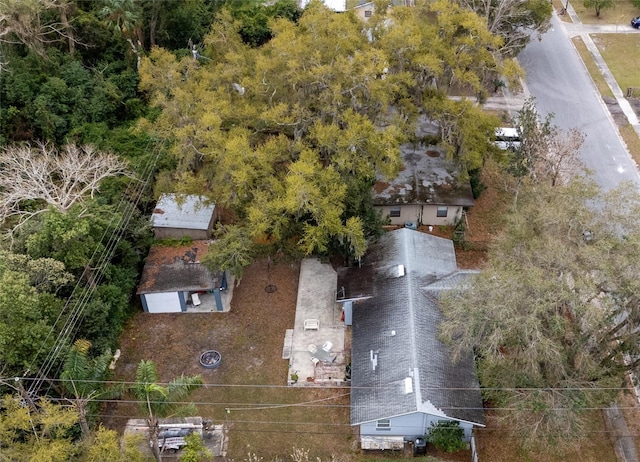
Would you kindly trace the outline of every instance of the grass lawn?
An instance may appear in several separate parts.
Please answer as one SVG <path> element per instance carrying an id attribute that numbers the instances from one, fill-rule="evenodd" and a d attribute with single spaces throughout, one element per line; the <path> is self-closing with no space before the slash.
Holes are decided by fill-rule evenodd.
<path id="1" fill-rule="evenodd" d="M 595 42 L 621 88 L 625 89 L 624 82 L 631 82 L 629 86 L 640 87 L 640 74 L 634 71 L 633 66 L 628 66 L 628 52 L 618 44 L 631 40 L 632 45 L 636 47 L 635 55 L 640 52 L 640 35 L 612 34 L 601 34 L 593 37 Z M 574 37 L 572 40 L 600 94 L 605 98 L 613 99 L 613 94 L 588 50 L 580 37 Z M 626 117 L 621 116 L 617 123 L 621 135 L 633 159 L 640 165 L 640 139 L 632 126 L 628 124 Z M 622 81 L 623 75 L 626 80 Z"/>
<path id="2" fill-rule="evenodd" d="M 595 34 L 591 36 L 593 40 L 616 80 L 623 92 L 629 87 L 640 87 L 640 73 L 634 60 L 640 55 L 640 32 L 637 34 Z"/>
<path id="3" fill-rule="evenodd" d="M 120 338 L 121 357 L 116 368 L 116 379 L 134 380 L 136 364 L 142 359 L 155 360 L 162 382 L 181 375 L 201 374 L 207 386 L 196 391 L 189 399 L 196 404 L 199 415 L 216 423 L 227 423 L 229 438 L 228 457 L 237 461 L 245 460 L 250 452 L 265 460 L 288 459 L 294 447 L 309 449 L 309 457 L 328 460 L 332 454 L 351 455 L 356 439 L 349 424 L 349 388 L 303 388 L 286 386 L 289 373 L 287 360 L 281 359 L 285 330 L 293 327 L 298 285 L 299 263 L 282 263 L 268 265 L 265 260 L 256 262 L 247 269 L 239 286 L 235 288 L 231 311 L 227 313 L 137 314 Z M 118 403 L 105 410 L 104 424 L 121 430 L 129 417 L 143 417 L 133 403 Z M 203 369 L 198 362 L 200 352 L 216 348 L 222 355 L 221 365 L 215 369 Z M 270 283 L 277 287 L 276 293 L 266 293 L 265 288 Z"/>
<path id="4" fill-rule="evenodd" d="M 571 39 L 587 69 L 599 92 L 602 96 L 613 97 L 613 93 L 607 84 L 598 67 L 592 57 L 584 42 L 580 36 L 578 36 Z"/>
<path id="5" fill-rule="evenodd" d="M 616 0 L 614 9 L 602 10 L 599 18 L 596 16 L 594 8 L 585 8 L 582 1 L 574 1 L 570 3 L 583 23 L 588 24 L 619 24 L 631 28 L 630 22 L 633 17 L 640 15 L 640 10 L 632 4 L 631 0 Z"/>

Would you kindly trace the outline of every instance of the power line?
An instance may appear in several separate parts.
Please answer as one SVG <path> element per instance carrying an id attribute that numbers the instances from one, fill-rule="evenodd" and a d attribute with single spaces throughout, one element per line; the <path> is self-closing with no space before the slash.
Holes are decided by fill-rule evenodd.
<path id="1" fill-rule="evenodd" d="M 344 435 L 344 431 L 333 432 L 304 430 L 289 430 L 275 429 L 271 430 L 267 429 L 257 429 L 239 428 L 231 426 L 226 426 L 225 431 L 232 433 L 271 433 L 294 434 L 329 434 Z M 248 421 L 228 420 L 224 420 L 224 424 L 258 424 L 289 425 L 309 425 L 351 427 L 353 428 L 357 426 L 347 423 L 326 422 L 320 423 L 298 422 L 262 421 Z M 625 434 L 621 434 L 616 430 L 586 430 L 581 434 L 614 434 L 620 437 L 640 437 L 640 432 L 629 432 Z M 503 429 L 491 427 L 474 427 L 474 432 L 490 433 L 499 432 L 506 439 L 512 439 L 519 440 L 517 436 L 506 434 Z M 124 416 L 116 415 L 102 415 L 105 417 L 123 419 L 137 419 L 144 420 L 137 417 Z M 143 428 L 149 427 L 145 424 L 126 424 L 130 427 Z M 393 426 L 396 428 L 415 428 L 412 426 Z M 98 417 L 100 415 L 90 414 L 89 417 Z"/>
<path id="2" fill-rule="evenodd" d="M 360 408 L 373 409 L 387 409 L 387 406 L 365 404 L 361 405 L 345 404 L 312 404 L 317 401 L 294 403 L 237 403 L 202 401 L 171 401 L 143 400 L 95 399 L 91 402 L 110 404 L 158 404 L 181 405 L 216 406 L 231 412 L 239 412 L 263 410 L 270 410 L 282 408 L 315 408 L 348 409 Z M 440 406 L 437 408 L 444 412 L 449 411 L 476 411 L 480 410 L 487 412 L 493 411 L 540 412 L 540 408 L 533 405 L 529 407 L 521 406 L 504 407 L 484 406 L 480 407 L 466 406 Z M 48 397 L 47 400 L 51 402 L 66 403 L 62 407 L 73 407 L 72 398 L 62 398 Z M 573 411 L 573 406 L 546 407 L 542 411 Z M 609 409 L 609 406 L 591 406 L 579 408 L 584 411 L 599 411 Z M 628 410 L 639 410 L 638 406 L 618 406 L 619 409 Z M 347 395 L 341 395 L 334 397 L 327 398 L 327 400 L 340 398 Z M 233 408 L 229 406 L 246 406 Z"/>
<path id="3" fill-rule="evenodd" d="M 112 232 L 108 241 L 94 265 L 90 265 L 98 253 L 98 246 L 89 261 L 87 268 L 95 265 L 97 269 L 91 276 L 87 276 L 87 269 L 83 272 L 75 286 L 72 293 L 31 362 L 32 368 L 37 362 L 38 358 L 66 311 L 71 311 L 36 375 L 36 380 L 32 382 L 28 391 L 31 396 L 36 395 L 42 384 L 47 378 L 60 355 L 62 348 L 73 337 L 82 318 L 86 307 L 90 301 L 97 286 L 102 280 L 106 268 L 113 257 L 116 249 L 135 211 L 136 207 L 148 185 L 161 153 L 162 144 L 155 144 L 155 151 L 143 171 L 143 180 L 139 182 L 132 196 L 134 201 L 128 200 L 123 194 L 115 211 L 120 213 L 114 213 L 110 225 L 116 217 L 121 217 L 114 229 L 107 225 L 100 242 L 104 242 L 108 232 Z M 80 299 L 76 299 L 76 293 L 81 291 Z M 151 139 L 145 149 L 145 153 L 151 143 Z M 83 283 L 86 275 L 88 279 Z"/>
<path id="4" fill-rule="evenodd" d="M 580 387 L 576 386 L 570 387 L 455 387 L 432 386 L 419 388 L 424 391 L 517 391 L 624 391 L 633 392 L 633 389 L 628 387 L 592 387 L 588 386 Z M 373 389 L 377 390 L 390 389 L 397 389 L 397 384 L 392 384 L 385 386 L 369 386 L 331 385 L 319 387 L 300 387 L 288 385 L 266 384 L 233 384 L 205 383 L 197 386 L 200 388 L 263 388 L 267 389 L 274 388 L 278 388 L 289 389 L 293 391 L 305 392 L 311 389 L 315 391 L 322 390 L 338 390 L 342 389 L 357 390 L 364 390 Z M 87 379 L 83 380 L 54 378 L 46 378 L 47 381 L 55 383 L 67 382 L 88 383 L 111 385 L 135 385 L 141 383 L 136 381 L 118 380 L 95 380 Z M 20 377 L 20 380 L 27 381 L 35 381 L 40 379 L 31 377 Z M 0 377 L 0 382 L 7 381 L 12 381 L 16 377 Z M 152 382 L 155 384 L 165 386 L 169 385 L 173 382 Z"/>

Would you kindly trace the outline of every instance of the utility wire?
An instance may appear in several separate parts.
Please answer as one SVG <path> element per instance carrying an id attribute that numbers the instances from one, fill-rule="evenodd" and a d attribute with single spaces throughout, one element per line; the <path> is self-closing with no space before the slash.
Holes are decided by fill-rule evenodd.
<path id="1" fill-rule="evenodd" d="M 364 404 L 360 405 L 346 404 L 314 404 L 319 402 L 342 398 L 349 395 L 345 394 L 323 399 L 296 403 L 237 403 L 202 401 L 128 400 L 110 399 L 92 399 L 91 401 L 97 403 L 124 404 L 159 404 L 182 405 L 211 406 L 217 406 L 226 411 L 241 412 L 245 411 L 268 410 L 283 408 L 319 408 L 342 409 L 387 409 L 387 406 Z M 465 406 L 439 406 L 442 411 L 480 410 L 485 411 L 515 411 L 519 412 L 528 411 L 538 412 L 539 410 L 533 405 L 529 407 L 518 406 L 514 407 L 505 407 L 483 406 L 479 407 Z M 47 397 L 48 401 L 62 403 L 62 407 L 75 407 L 72 403 L 73 399 L 65 398 Z M 569 411 L 573 409 L 571 405 L 545 408 L 545 411 Z M 582 407 L 581 410 L 602 410 L 609 409 L 609 406 Z M 632 410 L 638 410 L 638 406 L 618 406 L 619 409 Z M 229 407 L 231 406 L 244 406 L 242 407 Z"/>
<path id="2" fill-rule="evenodd" d="M 258 429 L 240 428 L 232 426 L 226 426 L 225 431 L 232 433 L 271 433 L 294 434 L 329 434 L 344 435 L 344 430 L 340 430 L 336 432 L 331 432 L 315 430 L 283 430 L 279 428 L 271 430 L 267 429 Z M 225 420 L 224 424 L 245 424 L 266 423 L 276 425 L 309 425 L 328 426 L 353 427 L 351 424 L 330 422 L 331 423 L 320 423 L 316 424 L 307 422 L 283 422 L 275 421 L 271 422 L 249 421 Z M 628 432 L 624 434 L 619 434 L 618 430 L 586 430 L 582 434 L 613 434 L 619 437 L 632 437 L 630 438 L 640 437 L 640 432 Z M 490 433 L 499 432 L 506 439 L 511 439 L 518 440 L 517 436 L 505 434 L 503 429 L 487 427 L 474 427 L 474 432 Z M 106 415 L 106 417 L 115 418 L 138 419 L 140 417 L 135 417 L 112 415 Z M 128 427 L 144 428 L 148 428 L 147 424 L 127 424 Z M 96 415 L 87 415 L 90 417 L 96 417 Z M 403 428 L 402 425 L 397 428 Z"/>
<path id="3" fill-rule="evenodd" d="M 576 386 L 572 387 L 421 387 L 420 389 L 424 391 L 434 390 L 451 391 L 568 391 L 624 391 L 633 392 L 633 389 L 628 387 L 579 387 Z M 302 392 L 308 391 L 309 387 L 299 387 L 287 385 L 265 384 L 227 384 L 205 383 L 197 386 L 200 388 L 252 388 L 265 389 L 278 388 L 289 389 L 293 392 L 297 391 Z M 90 383 L 110 385 L 135 385 L 141 383 L 136 381 L 116 380 L 84 380 L 53 378 L 52 377 L 45 380 L 54 383 L 68 382 L 85 383 Z M 398 389 L 397 384 L 391 384 L 386 386 L 365 386 L 335 385 L 319 387 L 313 387 L 313 391 L 322 390 L 338 390 L 342 389 L 355 390 L 369 390 Z M 20 380 L 27 381 L 36 381 L 41 379 L 30 377 L 21 377 Z M 11 381 L 16 377 L 0 377 L 0 382 Z M 169 385 L 173 382 L 152 382 L 155 384 L 165 386 Z"/>
<path id="4" fill-rule="evenodd" d="M 88 276 L 83 284 L 87 272 L 86 268 L 80 277 L 69 298 L 47 336 L 36 353 L 31 363 L 31 368 L 36 365 L 39 356 L 60 320 L 67 311 L 71 311 L 38 372 L 36 380 L 31 383 L 28 392 L 32 397 L 38 393 L 42 384 L 47 378 L 60 355 L 62 349 L 74 336 L 85 310 L 93 295 L 95 289 L 103 279 L 105 270 L 113 257 L 116 249 L 129 223 L 144 192 L 147 188 L 160 156 L 162 145 L 155 145 L 155 151 L 143 171 L 143 179 L 138 184 L 132 196 L 133 202 L 128 198 L 122 197 L 116 209 L 118 213 L 114 213 L 113 218 L 120 216 L 119 224 L 114 229 L 107 225 L 101 241 L 105 240 L 107 233 L 111 232 L 108 242 L 94 265 L 91 265 L 97 255 L 98 249 L 97 247 L 88 264 L 88 268 L 95 265 L 97 267 L 90 280 Z M 82 291 L 80 298 L 76 300 L 76 293 Z M 151 139 L 144 151 L 147 152 Z"/>

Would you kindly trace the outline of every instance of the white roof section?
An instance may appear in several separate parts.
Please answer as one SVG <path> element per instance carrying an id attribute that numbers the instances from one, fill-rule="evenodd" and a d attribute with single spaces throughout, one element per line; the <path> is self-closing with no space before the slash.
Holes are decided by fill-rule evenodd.
<path id="1" fill-rule="evenodd" d="M 500 127 L 495 130 L 496 137 L 502 137 L 519 138 L 518 130 L 516 128 L 510 127 Z"/>
<path id="2" fill-rule="evenodd" d="M 193 195 L 163 194 L 159 199 L 152 215 L 152 225 L 156 228 L 171 228 L 188 229 L 207 230 L 211 221 L 215 208 L 215 204 L 208 202 L 204 196 Z"/>
<path id="3" fill-rule="evenodd" d="M 322 0 L 325 5 L 329 8 L 337 12 L 346 12 L 346 0 Z M 305 8 L 310 2 L 310 0 L 299 0 L 299 8 Z"/>

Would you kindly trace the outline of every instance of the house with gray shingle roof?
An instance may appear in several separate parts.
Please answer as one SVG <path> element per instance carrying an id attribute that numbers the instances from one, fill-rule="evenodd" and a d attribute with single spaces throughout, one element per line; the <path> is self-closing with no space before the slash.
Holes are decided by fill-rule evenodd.
<path id="1" fill-rule="evenodd" d="M 428 146 L 421 143 L 411 143 L 400 146 L 404 167 L 396 178 L 390 181 L 379 176 L 374 186 L 374 197 L 373 204 L 392 225 L 404 225 L 408 223 L 419 225 L 454 225 L 462 216 L 464 210 L 474 205 L 473 193 L 469 181 L 452 162 L 447 159 L 444 150 L 437 146 Z"/>
<path id="2" fill-rule="evenodd" d="M 464 430 L 466 439 L 470 439 L 473 426 L 484 426 L 483 404 L 472 354 L 453 364 L 449 348 L 438 339 L 438 326 L 442 318 L 436 301 L 444 291 L 468 282 L 475 272 L 458 270 L 452 241 L 405 228 L 387 233 L 371 246 L 359 266 L 341 270 L 338 275 L 338 301 L 345 305 L 345 321 L 351 318 L 352 329 L 351 412 L 351 425 L 359 427 L 362 448 L 380 449 L 387 441 L 391 449 L 393 441 L 412 441 L 415 437 L 427 435 L 432 425 L 442 421 L 457 421 Z"/>

